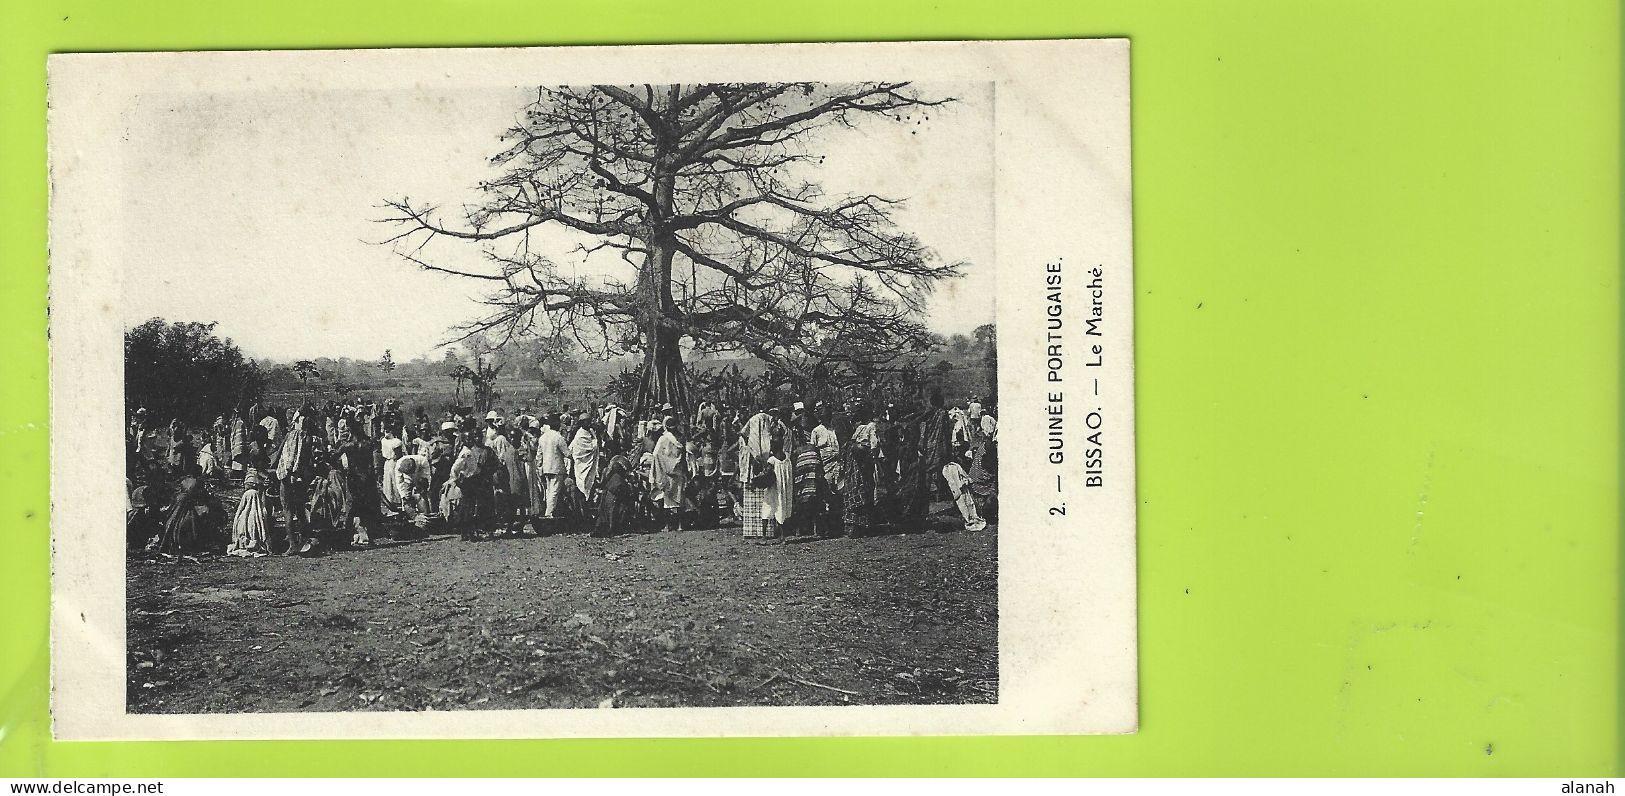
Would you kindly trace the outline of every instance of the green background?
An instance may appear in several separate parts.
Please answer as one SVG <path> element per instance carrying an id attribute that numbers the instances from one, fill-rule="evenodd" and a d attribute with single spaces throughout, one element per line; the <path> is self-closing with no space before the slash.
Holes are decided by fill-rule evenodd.
<path id="1" fill-rule="evenodd" d="M 0 374 L 0 775 L 875 774 L 1446 774 L 1592 776 L 1620 773 L 1619 473 L 1620 12 L 1607 0 L 1560 2 L 1046 2 L 555 3 L 530 0 L 283 0 L 267 3 L 0 0 Z M 1129 737 L 276 743 L 52 743 L 48 730 L 45 54 L 55 51 L 1056 37 L 1127 35 L 1132 37 L 1140 518 L 1141 733 Z"/>

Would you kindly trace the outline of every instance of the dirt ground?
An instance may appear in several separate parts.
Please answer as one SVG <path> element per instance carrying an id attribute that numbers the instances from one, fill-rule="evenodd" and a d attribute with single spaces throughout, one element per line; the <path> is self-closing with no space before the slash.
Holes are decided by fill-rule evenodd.
<path id="1" fill-rule="evenodd" d="M 655 533 L 602 539 L 573 534 L 495 538 L 468 544 L 445 534 L 308 558 L 128 560 L 128 710 L 160 713 L 995 702 L 997 686 L 996 529 L 967 534 L 941 515 L 918 532 L 763 546 L 744 541 L 736 528 Z"/>

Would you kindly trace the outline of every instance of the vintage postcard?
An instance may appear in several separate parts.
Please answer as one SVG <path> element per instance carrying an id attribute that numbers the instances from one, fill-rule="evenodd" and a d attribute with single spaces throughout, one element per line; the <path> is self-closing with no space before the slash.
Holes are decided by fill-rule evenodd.
<path id="1" fill-rule="evenodd" d="M 1128 42 L 1047 41 L 55 55 L 49 63 L 54 728 L 59 739 L 462 738 L 1124 733 L 1136 730 L 1134 374 Z"/>

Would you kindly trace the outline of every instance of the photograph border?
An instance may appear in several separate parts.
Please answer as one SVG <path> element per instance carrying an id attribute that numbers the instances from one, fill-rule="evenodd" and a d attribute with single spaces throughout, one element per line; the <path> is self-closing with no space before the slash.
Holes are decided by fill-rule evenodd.
<path id="1" fill-rule="evenodd" d="M 1081 41 L 699 46 L 460 50 L 394 50 L 55 56 L 52 60 L 52 358 L 73 365 L 52 370 L 56 416 L 84 416 L 88 422 L 56 427 L 53 443 L 55 538 L 54 715 L 57 738 L 71 739 L 574 737 L 1124 733 L 1136 728 L 1131 203 L 1129 165 L 1128 43 L 1123 39 Z M 122 637 L 123 593 L 101 584 L 122 581 L 123 558 L 104 545 L 124 505 L 91 486 L 112 462 L 94 453 L 122 434 L 122 392 L 93 375 L 120 370 L 116 287 L 121 279 L 118 205 L 96 186 L 107 185 L 117 159 L 84 156 L 113 149 L 125 97 L 161 89 L 457 86 L 471 73 L 490 86 L 527 78 L 547 84 L 808 79 L 851 83 L 877 73 L 924 82 L 994 81 L 996 289 L 1000 332 L 1000 463 L 1004 510 L 999 543 L 999 700 L 992 704 L 576 710 L 206 714 L 125 714 L 122 642 L 114 659 L 108 637 Z M 1056 310 L 1052 316 L 1011 312 L 1032 281 Z M 1064 440 L 1070 460 L 1043 452 Z M 1049 79 L 1057 68 L 1076 76 L 1063 85 Z M 1091 315 L 1090 305 L 1111 307 L 1106 319 Z M 1104 416 L 1111 426 L 1086 430 Z"/>

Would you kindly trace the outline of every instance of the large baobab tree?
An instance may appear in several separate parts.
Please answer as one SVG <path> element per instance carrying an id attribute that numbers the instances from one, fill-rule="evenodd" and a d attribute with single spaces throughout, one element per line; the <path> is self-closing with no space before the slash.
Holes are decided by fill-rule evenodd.
<path id="1" fill-rule="evenodd" d="M 667 401 L 687 406 L 682 350 L 748 352 L 794 378 L 839 380 L 885 369 L 931 345 L 921 321 L 933 284 L 959 271 L 893 222 L 894 196 L 826 192 L 817 179 L 831 138 L 865 123 L 920 123 L 950 98 L 929 98 L 907 83 L 799 84 L 620 85 L 541 89 L 503 138 L 508 147 L 493 158 L 502 175 L 481 184 L 484 200 L 449 219 L 435 207 L 405 198 L 388 202 L 388 222 L 403 227 L 388 240 L 402 257 L 425 269 L 492 283 L 487 314 L 456 329 L 463 337 L 491 333 L 504 340 L 529 334 L 571 335 L 585 351 L 606 356 L 632 351 L 644 354 L 637 404 Z M 574 254 L 618 254 L 620 272 L 588 276 L 559 266 L 530 233 L 548 228 L 563 230 L 576 240 Z M 427 245 L 439 238 L 479 242 L 484 259 L 480 268 L 448 267 Z"/>

